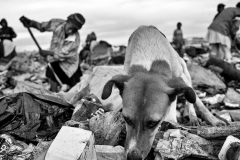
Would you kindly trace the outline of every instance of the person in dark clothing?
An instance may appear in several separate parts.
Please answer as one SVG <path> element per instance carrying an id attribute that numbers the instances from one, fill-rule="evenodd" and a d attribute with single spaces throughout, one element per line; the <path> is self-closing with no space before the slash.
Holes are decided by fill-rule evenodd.
<path id="1" fill-rule="evenodd" d="M 240 17 L 240 2 L 235 6 L 237 7 L 229 7 L 224 9 L 216 18 L 210 25 L 208 28 L 208 33 L 207 31 L 206 39 L 209 43 L 211 48 L 210 56 L 215 57 L 228 62 L 231 62 L 232 57 L 231 52 L 232 40 L 236 33 L 239 28 L 238 24 L 233 20 L 237 17 Z"/>
<path id="2" fill-rule="evenodd" d="M 13 38 L 16 38 L 17 36 L 17 35 L 11 27 L 9 27 L 7 22 L 6 19 L 2 19 L 0 22 L 0 26 L 1 24 L 2 28 L 0 28 L 0 58 L 4 58 L 4 57 L 8 59 L 14 58 L 13 57 L 14 55 L 10 53 L 15 53 L 15 46 L 12 42 Z"/>
<path id="3" fill-rule="evenodd" d="M 90 63 L 91 52 L 90 49 L 91 43 L 92 41 L 96 41 L 97 39 L 96 34 L 93 32 L 91 32 L 91 33 L 87 35 L 87 37 L 85 41 L 85 45 L 81 51 L 80 52 L 79 57 L 81 62 Z"/>
<path id="4" fill-rule="evenodd" d="M 218 15 L 225 9 L 225 5 L 221 3 L 219 5 L 218 3 L 217 9 L 218 13 L 215 15 L 213 20 L 215 20 Z"/>
<path id="5" fill-rule="evenodd" d="M 68 16 L 67 20 L 59 19 L 52 19 L 49 21 L 40 23 L 36 21 L 28 19 L 24 16 L 20 19 L 25 27 L 32 27 L 37 29 L 42 32 L 48 31 L 53 32 L 52 40 L 51 43 L 50 50 L 41 50 L 40 53 L 42 56 L 47 57 L 48 67 L 46 72 L 46 76 L 49 80 L 51 86 L 50 90 L 54 92 L 58 92 L 58 86 L 62 84 L 66 84 L 71 88 L 80 81 L 82 74 L 79 63 L 79 59 L 78 50 L 80 43 L 80 36 L 78 30 L 80 30 L 85 23 L 85 19 L 80 13 L 75 13 Z"/>
<path id="6" fill-rule="evenodd" d="M 2 19 L 0 22 L 0 24 L 2 27 L 0 30 L 0 37 L 1 41 L 2 41 L 6 39 L 10 40 L 11 42 L 12 40 L 12 39 L 17 37 L 16 33 L 14 31 L 11 27 L 9 27 L 7 22 L 6 19 Z"/>
<path id="7" fill-rule="evenodd" d="M 184 53 L 183 47 L 184 43 L 183 33 L 181 28 L 182 26 L 182 24 L 183 23 L 179 22 L 177 24 L 177 28 L 178 29 L 174 30 L 173 37 L 173 44 L 175 49 L 178 53 L 180 57 L 183 57 Z"/>

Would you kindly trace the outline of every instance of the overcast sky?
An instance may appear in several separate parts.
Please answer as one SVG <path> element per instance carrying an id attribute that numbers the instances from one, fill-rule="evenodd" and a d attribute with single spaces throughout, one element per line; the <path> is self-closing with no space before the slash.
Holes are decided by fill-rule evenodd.
<path id="1" fill-rule="evenodd" d="M 93 31 L 96 33 L 98 40 L 104 40 L 113 45 L 127 45 L 127 41 L 131 33 L 140 25 L 154 25 L 165 34 L 170 42 L 177 22 L 182 22 L 183 26 L 182 27 L 184 38 L 193 37 L 205 37 L 207 29 L 216 13 L 217 4 L 223 3 L 228 7 L 232 7 L 237 4 L 238 0 L 0 0 L 0 18 L 6 18 L 9 25 L 14 29 L 17 34 L 17 38 L 13 41 L 17 44 L 17 51 L 37 49 L 26 28 L 25 29 L 18 19 L 23 15 L 29 18 L 40 22 L 49 20 L 52 18 L 60 18 L 65 19 L 69 15 L 76 12 L 80 13 L 86 18 L 86 23 L 80 31 L 81 41 L 85 41 L 87 34 Z M 40 33 L 38 30 L 31 29 L 42 47 L 46 49 L 50 46 L 51 32 Z"/>

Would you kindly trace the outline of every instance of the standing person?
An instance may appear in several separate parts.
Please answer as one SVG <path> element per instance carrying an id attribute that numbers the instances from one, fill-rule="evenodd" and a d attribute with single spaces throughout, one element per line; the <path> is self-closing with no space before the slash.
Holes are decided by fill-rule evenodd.
<path id="1" fill-rule="evenodd" d="M 91 64 L 91 59 L 90 61 L 91 55 L 91 46 L 93 45 L 92 43 L 93 41 L 95 45 L 97 38 L 95 32 L 90 32 L 92 33 L 88 34 L 86 39 L 85 42 L 83 49 L 81 50 L 79 55 L 81 62 L 83 62 Z"/>
<path id="2" fill-rule="evenodd" d="M 240 33 L 236 33 L 239 31 L 240 22 L 239 18 L 235 18 L 232 23 L 231 32 L 231 39 L 232 43 L 231 50 L 233 52 L 239 52 L 237 39 L 239 38 L 239 35 L 236 35 Z"/>
<path id="3" fill-rule="evenodd" d="M 56 74 L 63 84 L 67 84 L 70 88 L 79 82 L 82 74 L 79 64 L 79 57 L 77 52 L 80 44 L 80 36 L 78 32 L 81 29 L 85 22 L 85 18 L 79 13 L 68 15 L 67 20 L 57 19 L 52 19 L 49 21 L 40 23 L 22 16 L 21 21 L 25 27 L 32 27 L 37 29 L 42 32 L 47 31 L 53 32 L 53 34 L 50 49 L 49 51 L 45 50 L 40 51 L 40 54 L 45 57 L 47 57 L 47 59 L 50 64 L 47 68 L 46 72 L 46 76 L 49 80 L 51 86 L 50 90 L 54 92 L 58 92 L 58 86 L 60 85 L 56 77 Z"/>
<path id="4" fill-rule="evenodd" d="M 182 25 L 181 21 L 180 23 L 179 21 L 177 24 L 177 29 L 174 31 L 173 36 L 173 44 L 175 49 L 178 53 L 180 56 L 181 57 L 183 57 L 184 52 L 183 49 L 184 41 L 183 37 L 183 33 L 181 29 Z"/>
<path id="5" fill-rule="evenodd" d="M 239 3 L 235 6 L 237 7 L 230 7 L 223 10 L 216 18 L 211 24 L 208 28 L 208 32 L 206 38 L 209 43 L 210 43 L 211 49 L 210 56 L 219 58 L 228 62 L 231 62 L 231 51 L 230 53 L 231 46 L 231 42 L 232 36 L 230 36 L 235 34 L 231 32 L 234 30 L 231 29 L 234 21 L 233 21 L 235 17 L 240 16 L 240 3 Z M 236 31 L 236 30 L 234 31 L 235 33 Z"/>
<path id="6" fill-rule="evenodd" d="M 12 39 L 17 37 L 17 35 L 11 27 L 9 27 L 7 22 L 6 19 L 3 18 L 0 22 L 0 26 L 1 24 L 2 28 L 0 28 L 0 58 L 4 58 L 9 59 L 13 58 L 13 56 L 16 56 L 10 53 L 15 53 L 15 46 L 12 41 L 12 40 L 14 40 Z"/>
<path id="7" fill-rule="evenodd" d="M 219 5 L 218 3 L 217 9 L 218 13 L 215 15 L 213 20 L 215 20 L 218 15 L 225 9 L 225 5 L 221 3 Z"/>
<path id="8" fill-rule="evenodd" d="M 89 49 L 92 41 L 96 41 L 97 39 L 96 34 L 93 32 L 91 32 L 91 33 L 87 35 L 86 41 L 86 45 Z"/>

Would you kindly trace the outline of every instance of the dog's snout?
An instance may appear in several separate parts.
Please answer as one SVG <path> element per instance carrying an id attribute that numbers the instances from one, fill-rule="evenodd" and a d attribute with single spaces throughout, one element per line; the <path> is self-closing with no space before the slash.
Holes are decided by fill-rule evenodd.
<path id="1" fill-rule="evenodd" d="M 130 151 L 127 155 L 127 160 L 142 160 L 142 157 L 139 151 L 135 150 Z"/>

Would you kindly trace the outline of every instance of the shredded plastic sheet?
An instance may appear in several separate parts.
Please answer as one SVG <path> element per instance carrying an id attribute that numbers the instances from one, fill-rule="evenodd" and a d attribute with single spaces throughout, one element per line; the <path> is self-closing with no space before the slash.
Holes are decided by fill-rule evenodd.
<path id="1" fill-rule="evenodd" d="M 7 133 L 11 135 L 20 140 L 27 141 L 36 141 L 36 138 L 40 138 L 39 137 L 48 139 L 48 137 L 51 137 L 56 134 L 64 122 L 70 119 L 73 111 L 72 105 L 59 98 L 45 95 L 41 95 L 26 93 L 20 93 L 14 94 L 4 97 L 0 98 L 0 133 Z"/>

